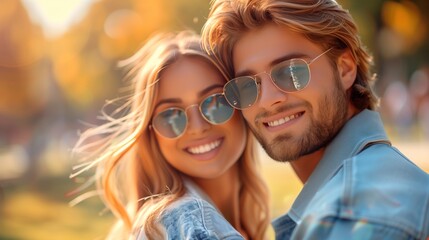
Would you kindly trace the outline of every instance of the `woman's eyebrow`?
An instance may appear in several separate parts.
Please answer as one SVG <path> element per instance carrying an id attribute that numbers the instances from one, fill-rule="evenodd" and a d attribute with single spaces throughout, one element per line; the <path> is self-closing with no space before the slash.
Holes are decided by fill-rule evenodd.
<path id="1" fill-rule="evenodd" d="M 160 105 L 165 104 L 177 103 L 181 103 L 183 101 L 179 98 L 168 98 L 160 100 L 160 101 L 156 104 L 154 109 L 158 108 Z"/>
<path id="2" fill-rule="evenodd" d="M 201 97 L 205 95 L 214 89 L 218 89 L 218 88 L 222 89 L 224 85 L 220 84 L 213 84 L 215 85 L 211 85 L 198 92 L 198 97 Z M 181 103 L 183 99 L 179 98 L 166 98 L 161 100 L 155 105 L 155 109 L 159 107 L 160 105 L 164 104 Z"/>
<path id="3" fill-rule="evenodd" d="M 214 89 L 219 89 L 217 88 L 223 89 L 224 84 L 215 84 L 211 85 L 205 88 L 198 93 L 198 96 L 201 97 L 212 91 Z"/>

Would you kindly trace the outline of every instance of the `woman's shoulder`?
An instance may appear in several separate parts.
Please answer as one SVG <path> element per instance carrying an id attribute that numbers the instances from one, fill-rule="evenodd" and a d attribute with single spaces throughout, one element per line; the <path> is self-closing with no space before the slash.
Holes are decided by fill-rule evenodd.
<path id="1" fill-rule="evenodd" d="M 164 215 L 173 212 L 173 213 L 179 211 L 179 212 L 184 211 L 202 211 L 206 209 L 210 211 L 213 210 L 213 211 L 217 211 L 215 207 L 207 201 L 198 196 L 195 196 L 188 193 L 186 193 L 186 194 L 170 204 L 164 211 Z"/>
<path id="2" fill-rule="evenodd" d="M 169 205 L 162 214 L 160 223 L 165 229 L 169 239 L 243 239 L 241 236 L 217 210 L 208 202 L 200 198 L 187 194 Z"/>
<path id="3" fill-rule="evenodd" d="M 161 217 L 162 224 L 167 227 L 171 225 L 175 225 L 179 224 L 183 226 L 184 225 L 192 225 L 198 222 L 202 223 L 205 228 L 207 227 L 205 223 L 208 221 L 212 221 L 213 218 L 219 218 L 223 221 L 227 222 L 223 217 L 216 209 L 216 208 L 206 201 L 198 197 L 186 194 L 169 205 L 164 211 Z"/>

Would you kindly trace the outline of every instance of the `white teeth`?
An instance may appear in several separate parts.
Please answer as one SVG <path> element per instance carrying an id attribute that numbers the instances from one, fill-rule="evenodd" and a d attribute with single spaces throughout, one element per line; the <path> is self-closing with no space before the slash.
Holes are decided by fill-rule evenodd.
<path id="1" fill-rule="evenodd" d="M 216 148 L 220 145 L 221 141 L 222 140 L 217 140 L 211 143 L 206 144 L 195 147 L 191 147 L 186 150 L 193 154 L 202 154 L 210 151 Z"/>
<path id="2" fill-rule="evenodd" d="M 275 127 L 283 124 L 300 116 L 298 115 L 300 114 L 296 114 L 289 116 L 273 121 L 267 123 L 269 127 Z"/>

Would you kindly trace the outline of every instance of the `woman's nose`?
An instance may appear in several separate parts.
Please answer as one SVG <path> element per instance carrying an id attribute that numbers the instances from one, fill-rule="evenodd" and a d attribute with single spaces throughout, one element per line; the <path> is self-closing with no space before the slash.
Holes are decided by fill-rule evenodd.
<path id="1" fill-rule="evenodd" d="M 211 126 L 211 124 L 204 119 L 198 107 L 198 105 L 193 105 L 187 109 L 188 122 L 187 131 L 190 134 L 200 134 L 208 130 Z"/>

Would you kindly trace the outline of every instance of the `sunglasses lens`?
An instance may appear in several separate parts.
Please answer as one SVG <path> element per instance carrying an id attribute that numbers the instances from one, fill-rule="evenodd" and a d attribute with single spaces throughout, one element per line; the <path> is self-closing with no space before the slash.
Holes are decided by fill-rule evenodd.
<path id="1" fill-rule="evenodd" d="M 309 69 L 307 64 L 304 60 L 298 59 L 292 59 L 292 60 L 281 63 L 275 67 L 272 71 L 272 78 L 274 82 L 278 87 L 284 91 L 289 92 L 295 92 L 303 89 L 309 84 L 310 74 Z"/>
<path id="2" fill-rule="evenodd" d="M 153 127 L 162 135 L 168 138 L 174 138 L 180 136 L 184 131 L 186 127 L 187 119 L 185 112 L 183 110 L 176 108 L 170 108 L 156 115 L 153 119 Z"/>
<path id="3" fill-rule="evenodd" d="M 254 104 L 257 99 L 258 93 L 258 87 L 256 81 L 250 77 L 239 77 L 228 81 L 224 88 L 224 94 L 229 104 L 235 108 L 240 109 L 247 108 Z"/>
<path id="4" fill-rule="evenodd" d="M 204 116 L 207 120 L 213 124 L 221 124 L 227 121 L 232 117 L 234 110 L 228 103 L 225 98 L 222 94 L 215 94 L 211 96 L 210 96 L 204 100 L 201 104 L 201 111 Z"/>

